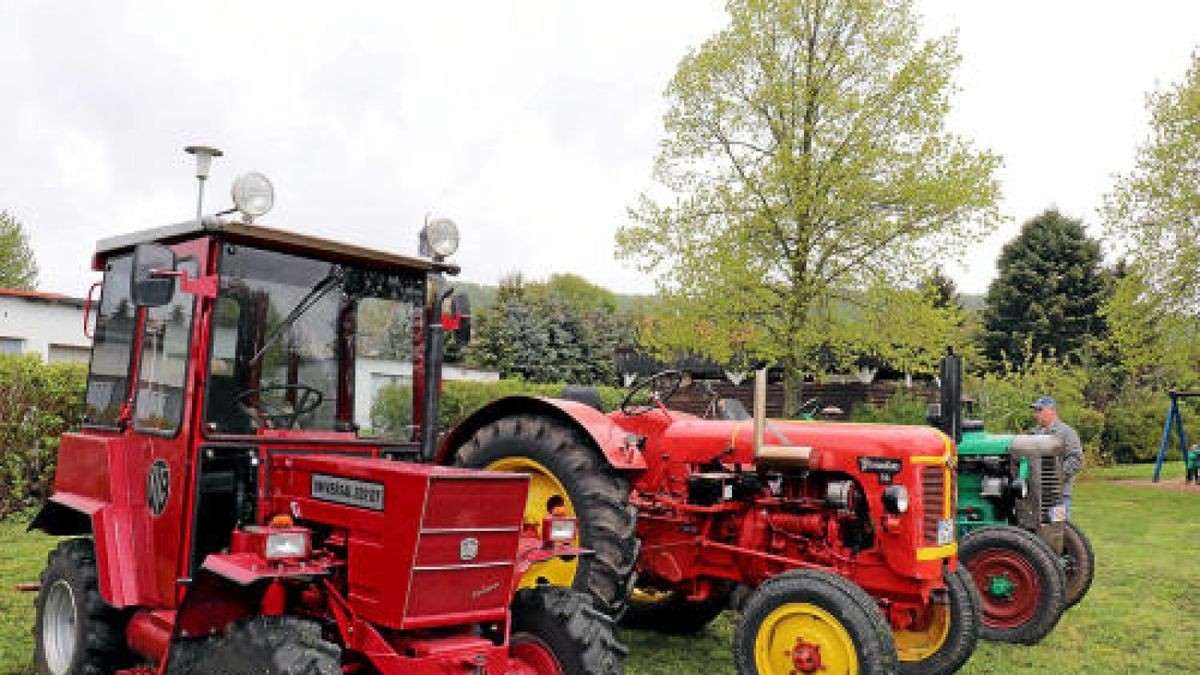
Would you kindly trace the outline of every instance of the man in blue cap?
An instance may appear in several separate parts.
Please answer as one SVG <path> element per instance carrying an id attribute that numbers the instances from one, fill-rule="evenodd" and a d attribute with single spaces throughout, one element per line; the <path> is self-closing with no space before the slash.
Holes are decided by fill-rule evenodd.
<path id="1" fill-rule="evenodd" d="M 1080 438 L 1074 429 L 1059 419 L 1056 402 L 1051 396 L 1041 396 L 1030 405 L 1035 412 L 1037 424 L 1032 433 L 1036 434 L 1057 436 L 1063 443 L 1065 448 L 1063 498 L 1066 518 L 1070 517 L 1071 511 L 1074 477 L 1083 468 L 1084 456 Z"/>

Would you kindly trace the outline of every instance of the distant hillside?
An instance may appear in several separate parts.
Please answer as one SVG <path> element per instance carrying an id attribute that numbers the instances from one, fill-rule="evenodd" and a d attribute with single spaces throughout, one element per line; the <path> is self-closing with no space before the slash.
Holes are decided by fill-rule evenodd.
<path id="1" fill-rule="evenodd" d="M 454 286 L 460 290 L 465 292 L 470 299 L 473 312 L 479 312 L 494 304 L 498 286 L 459 281 L 454 281 Z M 957 295 L 963 308 L 972 312 L 982 311 L 986 307 L 985 294 L 973 294 L 961 293 Z M 654 297 L 649 295 L 616 294 L 619 308 L 623 310 L 639 302 L 648 300 Z"/>
<path id="2" fill-rule="evenodd" d="M 959 293 L 958 298 L 961 305 L 964 309 L 975 311 L 980 311 L 984 309 L 986 305 L 986 298 L 985 294 L 973 294 Z"/>
<path id="3" fill-rule="evenodd" d="M 472 312 L 478 313 L 494 304 L 499 286 L 460 281 L 454 281 L 453 285 L 461 291 L 466 293 L 470 299 Z M 619 309 L 625 309 L 636 302 L 651 297 L 644 295 L 629 295 L 615 294 Z"/>

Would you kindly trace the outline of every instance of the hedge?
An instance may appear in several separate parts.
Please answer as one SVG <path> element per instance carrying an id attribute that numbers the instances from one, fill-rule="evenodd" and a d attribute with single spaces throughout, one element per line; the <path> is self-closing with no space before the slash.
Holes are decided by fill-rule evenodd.
<path id="1" fill-rule="evenodd" d="M 555 398 L 562 396 L 565 384 L 536 384 L 517 379 L 503 379 L 495 382 L 445 381 L 442 392 L 438 420 L 440 428 L 452 428 L 472 413 L 488 403 L 507 396 L 520 395 Z M 412 393 L 410 385 L 389 385 L 381 388 L 377 394 L 371 412 L 372 434 L 406 439 L 411 437 L 412 411 Z M 606 410 L 615 409 L 627 391 L 623 389 L 602 386 L 596 388 L 600 394 L 602 407 Z"/>
<path id="2" fill-rule="evenodd" d="M 82 418 L 87 369 L 85 365 L 72 363 L 44 364 L 37 355 L 0 355 L 0 519 L 10 513 L 39 504 L 49 495 L 54 473 L 60 434 L 69 430 L 77 429 Z"/>

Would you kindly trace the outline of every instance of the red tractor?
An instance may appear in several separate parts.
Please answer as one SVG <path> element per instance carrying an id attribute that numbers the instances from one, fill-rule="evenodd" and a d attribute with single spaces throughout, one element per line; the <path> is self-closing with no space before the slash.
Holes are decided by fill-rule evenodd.
<path id="1" fill-rule="evenodd" d="M 525 521 L 536 522 L 547 513 L 563 511 L 580 519 L 580 545 L 597 553 L 589 559 L 549 561 L 532 566 L 522 584 L 554 583 L 592 592 L 603 609 L 623 615 L 628 625 L 682 633 L 697 631 L 729 607 L 741 609 L 732 650 L 739 673 L 752 674 L 859 672 L 951 673 L 972 654 L 980 634 L 979 595 L 955 559 L 954 446 L 946 435 L 930 428 L 765 420 L 765 370 L 758 373 L 754 421 L 743 408 L 725 407 L 727 419 L 707 419 L 668 409 L 665 403 L 687 380 L 679 371 L 660 372 L 632 389 L 618 410 L 604 415 L 593 401 L 508 398 L 481 409 L 448 435 L 440 460 L 472 467 L 531 473 L 533 482 Z"/>
<path id="2" fill-rule="evenodd" d="M 250 224 L 274 199 L 264 177 L 249 173 L 235 184 L 234 199 L 246 223 L 207 217 L 99 242 L 93 267 L 102 272 L 83 430 L 62 437 L 53 493 L 30 526 L 53 535 L 72 535 L 51 552 L 36 596 L 35 666 L 42 675 L 189 673 L 617 674 L 623 671 L 624 648 L 614 638 L 612 620 L 593 609 L 588 595 L 549 585 L 517 586 L 528 567 L 565 556 L 579 564 L 591 554 L 575 546 L 577 521 L 554 509 L 537 523 L 524 520 L 530 477 L 431 465 L 444 333 L 444 275 L 458 270 L 444 259 L 457 246 L 457 231 L 449 221 L 432 221 L 422 235 L 429 257 L 408 257 Z M 391 362 L 416 384 L 408 439 L 394 442 L 362 437 L 355 423 L 357 363 L 380 349 L 363 338 L 364 327 L 383 316 L 391 327 Z M 201 179 L 214 150 L 195 147 Z"/>

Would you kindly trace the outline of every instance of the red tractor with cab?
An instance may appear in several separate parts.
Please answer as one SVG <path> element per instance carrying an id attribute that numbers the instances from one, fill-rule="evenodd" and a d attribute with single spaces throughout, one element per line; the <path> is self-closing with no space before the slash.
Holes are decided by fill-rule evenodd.
<path id="1" fill-rule="evenodd" d="M 953 441 L 934 428 L 765 420 L 766 369 L 758 372 L 753 420 L 740 406 L 718 406 L 728 419 L 706 419 L 668 408 L 665 403 L 689 378 L 677 371 L 663 371 L 634 386 L 618 409 L 606 414 L 598 409 L 598 396 L 577 395 L 576 400 L 511 397 L 482 408 L 446 436 L 439 460 L 471 467 L 532 474 L 526 523 L 562 511 L 579 519 L 581 546 L 596 552 L 589 559 L 544 561 L 531 566 L 522 585 L 550 583 L 592 592 L 600 608 L 622 617 L 626 625 L 679 633 L 698 631 L 727 608 L 741 610 L 732 648 L 739 673 L 764 675 L 833 672 L 940 674 L 954 672 L 971 656 L 980 635 L 980 599 L 969 577 L 956 563 L 954 475 L 956 456 Z"/>
<path id="2" fill-rule="evenodd" d="M 242 223 L 213 216 L 100 241 L 92 265 L 102 272 L 82 431 L 63 435 L 53 493 L 29 527 L 66 538 L 50 553 L 36 597 L 35 668 L 42 675 L 201 673 L 317 674 L 376 673 L 491 675 L 612 674 L 623 672 L 624 648 L 615 640 L 612 619 L 595 610 L 586 594 L 546 584 L 519 585 L 528 568 L 564 558 L 583 565 L 592 553 L 579 547 L 575 519 L 554 508 L 535 523 L 524 518 L 532 481 L 527 473 L 479 471 L 433 465 L 443 342 L 458 317 L 442 317 L 457 231 L 450 221 L 432 220 L 422 233 L 423 257 L 403 256 L 252 224 L 274 200 L 270 183 L 258 173 L 235 182 L 234 198 Z M 355 423 L 364 361 L 379 357 L 384 339 L 366 335 L 381 324 L 389 327 L 389 372 L 416 385 L 408 436 L 397 441 L 366 437 Z M 197 157 L 197 177 L 204 180 L 213 149 L 189 148 Z"/>

